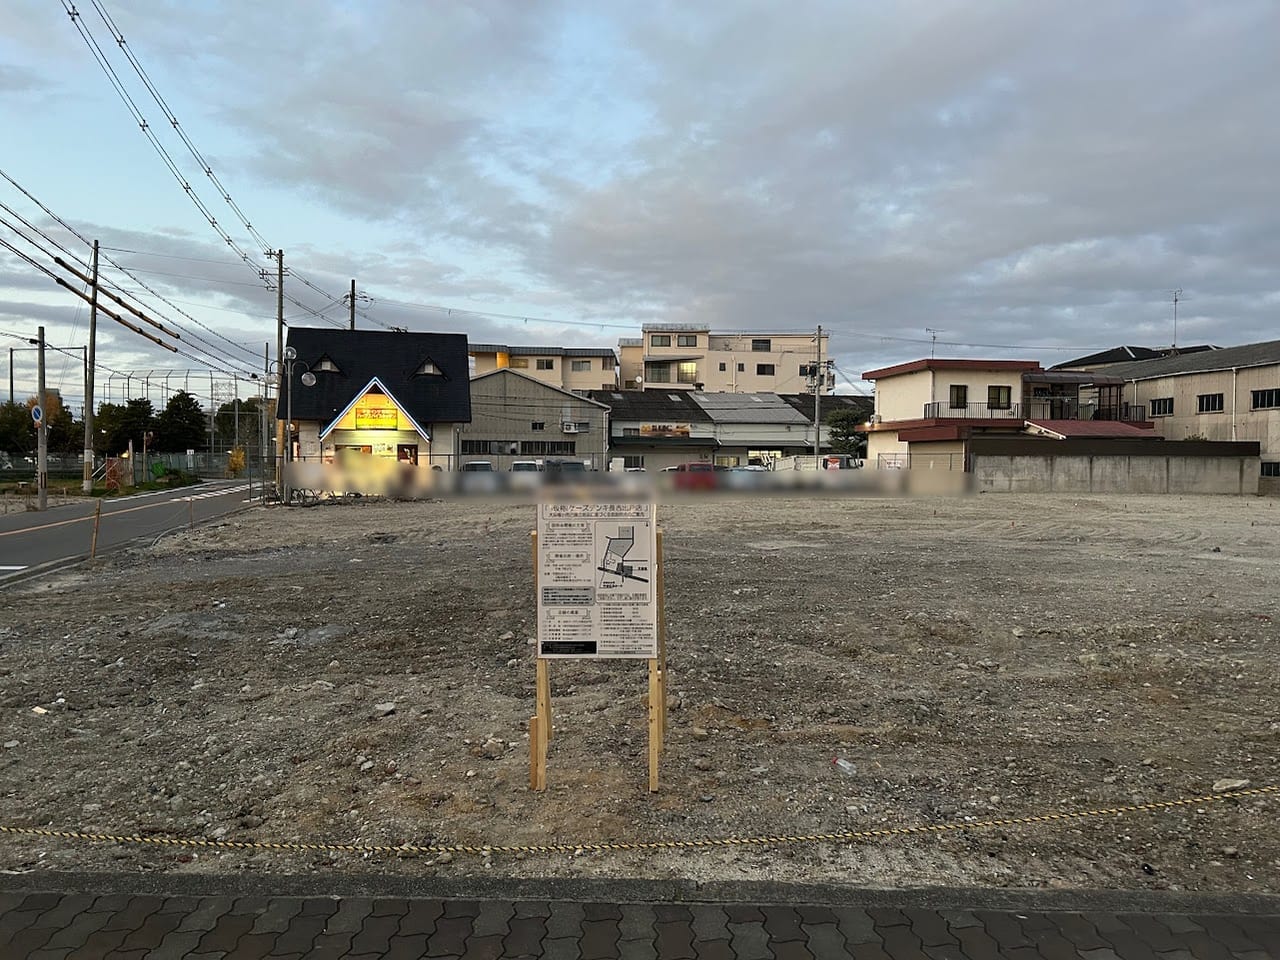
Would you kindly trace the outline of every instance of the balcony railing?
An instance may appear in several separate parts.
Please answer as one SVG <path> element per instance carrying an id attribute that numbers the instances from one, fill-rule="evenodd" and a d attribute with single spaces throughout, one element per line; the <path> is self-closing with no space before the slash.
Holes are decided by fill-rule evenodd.
<path id="1" fill-rule="evenodd" d="M 924 411 L 924 419 L 954 418 L 963 419 L 1026 419 L 1021 413 L 1019 403 L 1005 406 L 993 406 L 987 403 L 979 403 L 953 404 L 943 401 L 925 404 Z"/>
<path id="2" fill-rule="evenodd" d="M 994 406 L 988 403 L 979 402 L 956 405 L 943 401 L 924 404 L 924 419 L 1003 419 L 1026 420 L 1100 420 L 1133 422 L 1146 420 L 1146 405 L 1126 404 L 1099 407 L 1095 402 L 1081 402 L 1073 398 L 1042 398 L 1004 406 Z"/>

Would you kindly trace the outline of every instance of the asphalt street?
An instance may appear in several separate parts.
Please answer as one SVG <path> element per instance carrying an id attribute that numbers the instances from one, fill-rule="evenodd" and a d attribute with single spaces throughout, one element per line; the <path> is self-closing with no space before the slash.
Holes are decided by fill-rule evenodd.
<path id="1" fill-rule="evenodd" d="M 247 481 L 209 481 L 181 489 L 150 492 L 103 500 L 98 533 L 97 552 L 99 556 L 139 538 L 156 537 L 166 532 L 219 517 L 242 508 L 249 502 L 250 487 Z M 96 501 L 87 498 L 83 501 L 51 508 L 43 512 L 31 511 L 0 516 L 0 582 L 30 574 L 35 569 L 88 556 L 91 548 Z"/>

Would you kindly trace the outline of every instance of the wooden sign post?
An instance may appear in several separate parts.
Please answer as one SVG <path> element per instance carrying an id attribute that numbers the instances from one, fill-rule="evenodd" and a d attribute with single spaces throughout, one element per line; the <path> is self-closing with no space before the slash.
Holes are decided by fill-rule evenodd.
<path id="1" fill-rule="evenodd" d="M 532 538 L 537 617 L 536 708 L 529 724 L 531 790 L 545 791 L 547 750 L 553 731 L 549 669 L 551 659 L 646 659 L 648 667 L 648 789 L 657 792 L 666 721 L 665 607 L 663 593 L 662 535 L 656 528 L 656 506 L 651 503 L 607 504 L 540 503 L 537 529 Z"/>

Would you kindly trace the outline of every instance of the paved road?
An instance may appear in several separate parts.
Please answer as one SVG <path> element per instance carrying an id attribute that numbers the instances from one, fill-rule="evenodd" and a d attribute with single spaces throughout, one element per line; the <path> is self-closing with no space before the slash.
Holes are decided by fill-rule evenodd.
<path id="1" fill-rule="evenodd" d="M 855 957 L 876 960 L 1131 960 L 1269 960 L 1280 956 L 1280 898 L 1135 893 L 1022 892 L 971 890 L 884 891 L 760 884 L 560 880 L 386 878 L 31 874 L 0 877 L 0 956 L 31 960 L 274 958 L 634 958 L 751 960 Z"/>
<path id="2" fill-rule="evenodd" d="M 99 556 L 139 537 L 152 537 L 240 509 L 250 496 L 249 484 L 244 481 L 213 481 L 175 490 L 143 493 L 103 501 L 97 548 Z M 0 585 L 7 578 L 21 576 L 35 568 L 89 555 L 96 502 L 89 500 L 51 508 L 43 512 L 14 513 L 0 516 Z"/>

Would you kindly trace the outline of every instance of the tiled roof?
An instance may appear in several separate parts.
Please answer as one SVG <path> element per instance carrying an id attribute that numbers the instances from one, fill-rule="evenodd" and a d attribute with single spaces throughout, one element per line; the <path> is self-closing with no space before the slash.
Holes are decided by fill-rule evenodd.
<path id="1" fill-rule="evenodd" d="M 1170 354 L 1172 348 L 1154 348 L 1123 345 L 1082 357 L 1053 365 L 1050 369 L 1068 368 L 1129 362 L 1160 358 Z M 1181 354 L 1217 349 L 1210 345 L 1196 345 L 1188 347 L 1178 348 L 1177 352 Z"/>
<path id="2" fill-rule="evenodd" d="M 794 407 L 775 394 L 763 393 L 705 393 L 699 392 L 692 395 L 695 402 L 705 410 L 713 421 L 723 423 L 804 424 L 812 422 L 812 414 L 807 417 Z"/>
<path id="3" fill-rule="evenodd" d="M 1280 364 L 1280 340 L 1274 340 L 1176 355 L 1111 366 L 1106 369 L 1107 375 L 1130 380 L 1141 380 L 1183 374 L 1228 370 L 1234 367 L 1250 367 Z"/>
<path id="4" fill-rule="evenodd" d="M 695 395 L 689 391 L 669 391 L 652 389 L 643 391 L 635 390 L 618 391 L 600 390 L 587 391 L 587 397 L 611 407 L 611 421 L 670 422 L 709 422 L 712 418 L 691 398 Z"/>
<path id="5" fill-rule="evenodd" d="M 1026 423 L 1064 438 L 1073 437 L 1108 438 L 1158 438 L 1159 436 L 1153 429 L 1140 427 L 1130 423 L 1118 421 L 1090 420 L 1027 420 Z"/>
<path id="6" fill-rule="evenodd" d="M 452 334 L 290 327 L 286 344 L 298 351 L 292 372 L 291 403 L 294 419 L 330 421 L 345 409 L 376 376 L 418 424 L 471 421 L 469 376 L 466 335 Z M 302 376 L 322 358 L 328 358 L 339 369 L 335 371 L 315 370 L 316 382 L 311 388 L 302 384 Z M 429 359 L 439 374 L 418 374 Z M 278 418 L 285 418 L 287 404 L 278 404 Z"/>
<path id="7" fill-rule="evenodd" d="M 834 411 L 847 409 L 853 411 L 864 421 L 874 413 L 874 400 L 870 397 L 842 394 L 824 394 L 821 400 L 819 414 L 824 421 Z M 812 423 L 814 408 L 814 399 L 812 394 L 779 394 L 780 398 L 804 415 L 808 422 Z"/>

